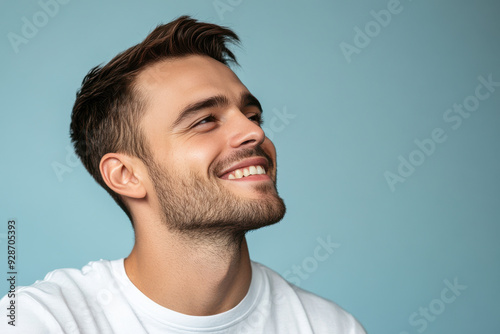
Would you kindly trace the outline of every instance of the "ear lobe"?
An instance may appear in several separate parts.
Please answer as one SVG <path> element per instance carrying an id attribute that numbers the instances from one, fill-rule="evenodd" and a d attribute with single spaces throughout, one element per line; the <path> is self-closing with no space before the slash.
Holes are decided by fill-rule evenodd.
<path id="1" fill-rule="evenodd" d="M 104 181 L 108 187 L 117 193 L 124 196 L 138 199 L 146 197 L 146 190 L 141 180 L 140 175 L 135 175 L 140 172 L 135 168 L 133 159 L 126 155 L 117 153 L 108 153 L 102 157 L 99 168 Z"/>

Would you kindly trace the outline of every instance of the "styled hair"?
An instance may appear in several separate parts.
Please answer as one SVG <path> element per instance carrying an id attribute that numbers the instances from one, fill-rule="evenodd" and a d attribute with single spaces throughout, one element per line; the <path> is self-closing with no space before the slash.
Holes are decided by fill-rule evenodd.
<path id="1" fill-rule="evenodd" d="M 208 56 L 228 66 L 230 62 L 237 64 L 236 57 L 228 48 L 228 44 L 239 44 L 239 38 L 235 33 L 227 28 L 208 23 L 200 22 L 187 16 L 182 16 L 169 23 L 158 26 L 140 43 L 117 55 L 105 65 L 92 68 L 83 80 L 82 85 L 77 94 L 71 117 L 70 134 L 76 153 L 89 173 L 112 197 L 125 212 L 133 225 L 134 223 L 129 209 L 119 194 L 111 190 L 104 181 L 99 169 L 100 160 L 107 152 L 122 153 L 137 157 L 146 162 L 150 160 L 152 156 L 139 124 L 146 105 L 135 86 L 137 75 L 147 67 L 163 60 L 193 55 L 201 55 Z"/>

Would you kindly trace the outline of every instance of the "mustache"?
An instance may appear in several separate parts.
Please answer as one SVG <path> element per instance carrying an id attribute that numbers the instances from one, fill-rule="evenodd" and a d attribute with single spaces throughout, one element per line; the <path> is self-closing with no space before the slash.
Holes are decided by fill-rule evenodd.
<path id="1" fill-rule="evenodd" d="M 237 162 L 244 159 L 254 157 L 264 157 L 267 161 L 268 165 L 268 169 L 272 170 L 274 167 L 274 163 L 271 157 L 259 146 L 252 148 L 247 148 L 241 149 L 220 161 L 215 164 L 213 169 L 216 175 L 218 174 L 232 165 Z"/>

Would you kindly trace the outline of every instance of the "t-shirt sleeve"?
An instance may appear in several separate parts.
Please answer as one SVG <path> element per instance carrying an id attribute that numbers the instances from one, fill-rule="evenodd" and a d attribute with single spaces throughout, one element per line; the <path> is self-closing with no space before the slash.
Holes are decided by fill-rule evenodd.
<path id="1" fill-rule="evenodd" d="M 2 319 L 0 326 L 0 333 L 10 334 L 11 333 L 49 334 L 56 333 L 65 333 L 51 313 L 42 305 L 30 296 L 22 291 L 16 291 L 15 303 L 10 302 L 15 299 L 13 299 L 6 295 L 0 300 L 0 309 L 4 315 L 0 319 Z"/>
<path id="2" fill-rule="evenodd" d="M 297 287 L 294 287 L 295 290 L 306 310 L 309 319 L 313 327 L 314 333 L 334 333 L 357 334 L 366 334 L 366 332 L 360 323 L 349 313 L 336 304 L 328 300 Z"/>

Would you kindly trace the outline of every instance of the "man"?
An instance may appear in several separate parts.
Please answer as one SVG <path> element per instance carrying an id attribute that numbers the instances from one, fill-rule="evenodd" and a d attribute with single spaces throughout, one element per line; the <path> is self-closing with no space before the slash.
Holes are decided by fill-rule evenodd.
<path id="1" fill-rule="evenodd" d="M 285 213 L 285 206 L 276 189 L 276 149 L 261 128 L 262 106 L 228 67 L 228 63 L 237 61 L 226 44 L 239 41 L 234 32 L 216 25 L 198 22 L 188 17 L 181 17 L 171 23 L 157 27 L 143 42 L 118 55 L 105 66 L 92 69 L 86 77 L 78 94 L 72 114 L 71 137 L 78 155 L 89 172 L 110 194 L 131 219 L 135 232 L 135 245 L 129 256 L 121 260 L 91 262 L 81 270 L 63 269 L 50 272 L 44 280 L 17 290 L 19 317 L 15 329 L 3 320 L 1 329 L 7 332 L 36 333 L 365 333 L 353 317 L 335 304 L 292 285 L 268 268 L 250 260 L 245 236 L 245 232 L 281 221 Z M 0 307 L 5 310 L 9 301 L 4 297 Z"/>

